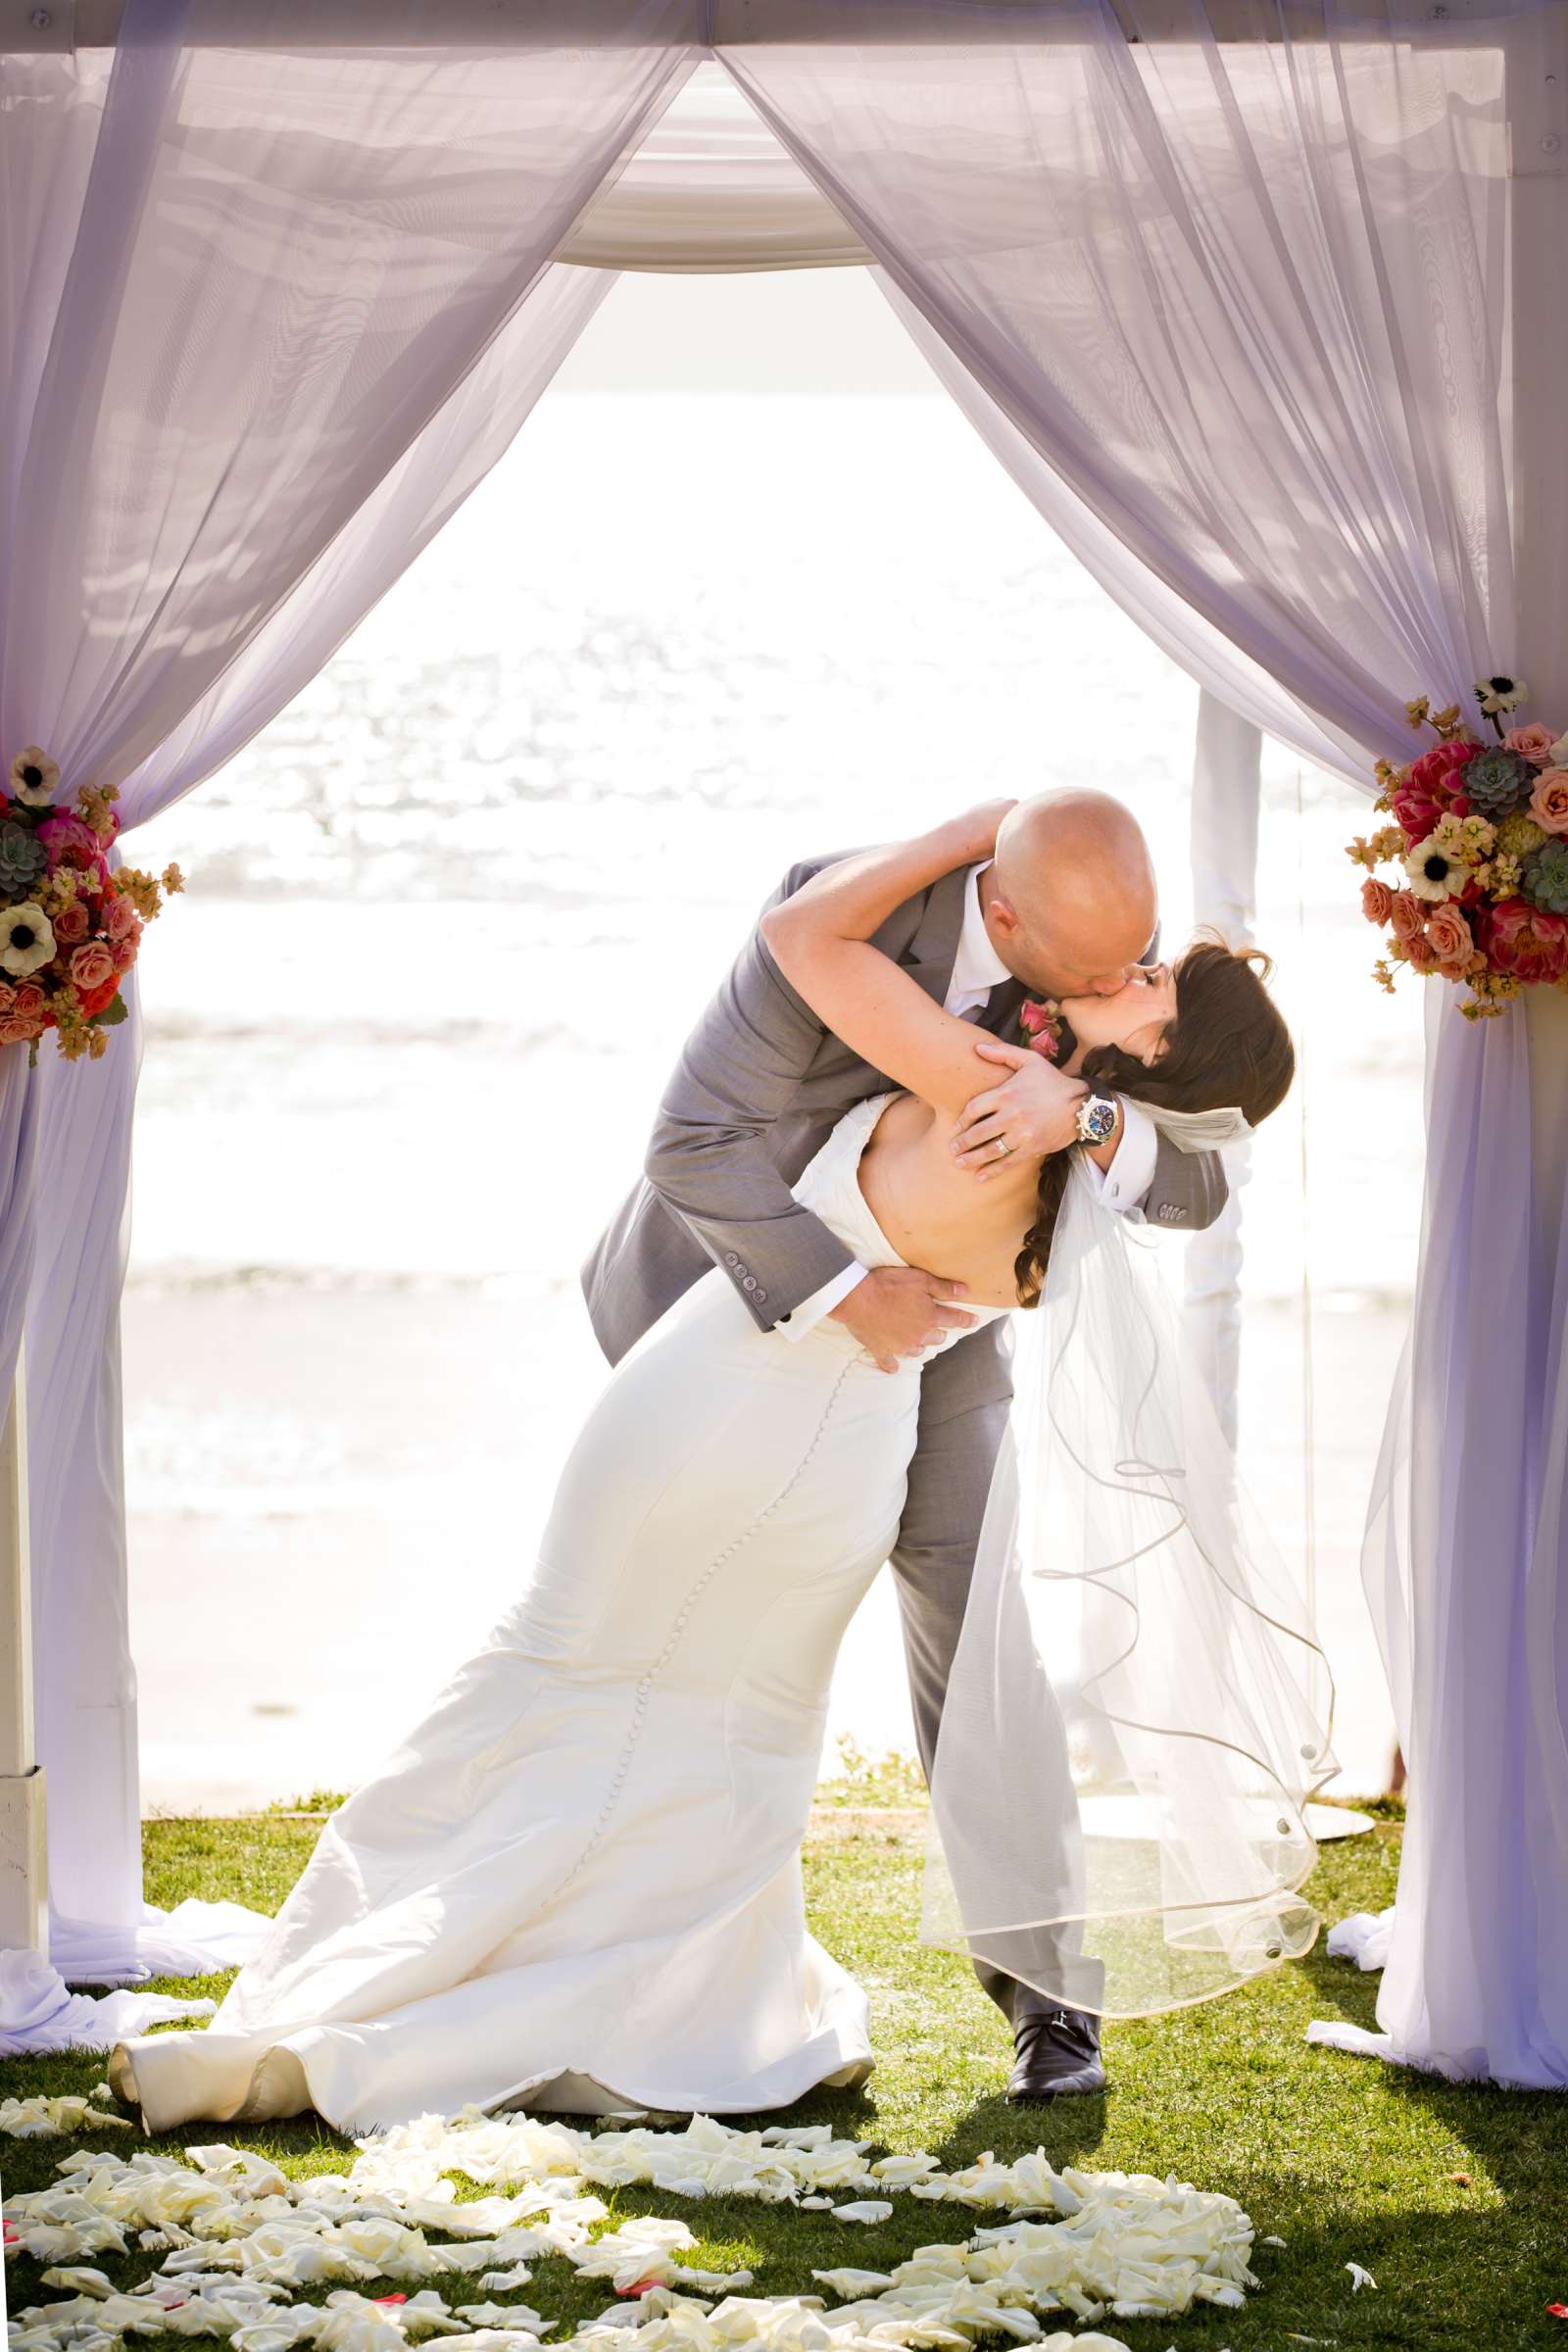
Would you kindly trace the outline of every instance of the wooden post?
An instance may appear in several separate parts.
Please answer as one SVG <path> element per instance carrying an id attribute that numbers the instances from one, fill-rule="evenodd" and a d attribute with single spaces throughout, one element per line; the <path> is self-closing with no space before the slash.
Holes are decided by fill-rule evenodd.
<path id="1" fill-rule="evenodd" d="M 24 1348 L 19 1347 L 16 1376 L 0 1440 L 0 1949 L 33 1949 L 47 1955 L 48 1935 L 44 1771 L 37 1763 L 34 1745 Z"/>

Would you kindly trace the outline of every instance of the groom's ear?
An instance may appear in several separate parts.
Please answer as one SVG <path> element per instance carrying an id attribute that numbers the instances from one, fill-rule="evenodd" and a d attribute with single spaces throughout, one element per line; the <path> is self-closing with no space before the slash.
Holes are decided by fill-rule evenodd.
<path id="1" fill-rule="evenodd" d="M 1012 937 L 1018 930 L 1018 918 L 1012 903 L 1002 892 L 994 890 L 986 894 L 983 910 L 997 930 L 1005 937 Z"/>

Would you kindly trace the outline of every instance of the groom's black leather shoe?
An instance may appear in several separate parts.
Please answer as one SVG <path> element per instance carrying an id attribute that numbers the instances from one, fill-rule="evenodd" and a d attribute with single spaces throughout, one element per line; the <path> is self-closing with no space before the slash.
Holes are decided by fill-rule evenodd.
<path id="1" fill-rule="evenodd" d="M 1016 2061 L 1005 2092 L 1009 2103 L 1044 2103 L 1065 2096 L 1094 2094 L 1106 2088 L 1106 2079 L 1101 2055 L 1098 2019 L 1088 2013 L 1064 2007 L 1029 2015 L 1015 2029 Z"/>

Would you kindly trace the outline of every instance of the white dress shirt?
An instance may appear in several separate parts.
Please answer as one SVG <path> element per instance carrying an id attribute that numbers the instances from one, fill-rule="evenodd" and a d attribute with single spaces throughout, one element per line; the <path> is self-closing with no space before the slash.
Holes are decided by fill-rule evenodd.
<path id="1" fill-rule="evenodd" d="M 998 956 L 986 928 L 977 880 L 988 860 L 970 868 L 965 887 L 963 919 L 952 975 L 943 1009 L 963 1018 L 983 1009 L 993 990 L 1013 976 Z M 1137 1105 L 1119 1097 L 1124 1129 L 1109 1170 L 1102 1172 L 1092 1159 L 1087 1166 L 1098 1181 L 1103 1204 L 1142 1223 L 1143 1203 L 1154 1176 L 1158 1135 L 1153 1124 Z M 868 1269 L 855 1260 L 801 1303 L 778 1326 L 791 1340 L 804 1336 L 864 1278 Z"/>

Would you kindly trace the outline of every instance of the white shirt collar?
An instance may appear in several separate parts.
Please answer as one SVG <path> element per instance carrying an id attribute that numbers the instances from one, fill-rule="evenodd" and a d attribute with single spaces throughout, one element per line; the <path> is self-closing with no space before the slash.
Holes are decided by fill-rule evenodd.
<path id="1" fill-rule="evenodd" d="M 992 989 L 1012 977 L 995 951 L 985 925 L 977 880 L 990 860 L 971 866 L 965 879 L 963 919 L 949 992 L 952 996 L 989 994 Z"/>

